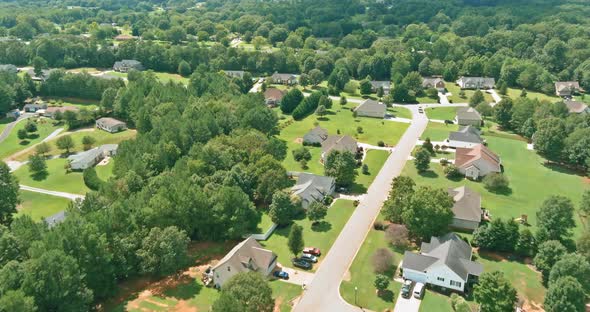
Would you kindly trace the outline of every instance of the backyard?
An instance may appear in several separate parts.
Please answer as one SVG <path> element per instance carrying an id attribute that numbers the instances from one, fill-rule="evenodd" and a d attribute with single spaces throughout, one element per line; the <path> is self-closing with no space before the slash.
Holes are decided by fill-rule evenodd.
<path id="1" fill-rule="evenodd" d="M 17 134 L 19 129 L 24 129 L 28 121 L 26 120 L 20 121 L 12 130 L 6 139 L 0 143 L 0 159 L 3 159 L 13 154 L 37 143 L 41 141 L 53 132 L 59 128 L 59 126 L 54 125 L 52 120 L 44 118 L 39 118 L 37 125 L 37 131 L 29 134 L 25 140 L 20 140 Z"/>
<path id="2" fill-rule="evenodd" d="M 556 102 L 561 100 L 562 99 L 554 95 L 547 95 L 539 92 L 531 91 L 527 90 L 527 98 L 534 99 L 538 99 L 539 101 L 543 101 L 543 100 L 551 102 Z M 508 88 L 507 91 L 507 96 L 508 96 L 513 99 L 519 98 L 522 92 L 522 89 Z"/>
<path id="3" fill-rule="evenodd" d="M 328 210 L 327 215 L 324 220 L 313 226 L 311 222 L 307 218 L 294 221 L 294 223 L 303 227 L 303 233 L 304 245 L 316 247 L 320 249 L 323 255 L 327 254 L 330 248 L 356 207 L 354 206 L 352 201 L 346 200 L 336 200 Z M 278 262 L 285 266 L 292 267 L 291 260 L 293 255 L 289 250 L 287 242 L 291 226 L 285 226 L 287 227 L 277 228 L 271 236 L 265 241 L 260 241 L 262 246 L 274 252 L 278 255 Z M 323 257 L 322 255 L 314 268 L 317 268 Z"/>
<path id="4" fill-rule="evenodd" d="M 457 107 L 430 107 L 425 110 L 426 114 L 429 119 L 446 120 L 454 120 L 456 115 L 457 109 Z"/>
<path id="5" fill-rule="evenodd" d="M 68 161 L 64 158 L 58 158 L 46 161 L 47 167 L 47 175 L 41 176 L 31 176 L 28 165 L 23 166 L 14 172 L 14 174 L 18 179 L 21 184 L 28 186 L 50 190 L 54 191 L 58 191 L 82 195 L 89 191 L 83 180 L 82 172 L 66 172 L 65 166 Z"/>
<path id="6" fill-rule="evenodd" d="M 58 212 L 64 210 L 68 207 L 70 200 L 66 198 L 59 197 L 33 192 L 20 190 L 20 196 L 21 202 L 18 208 L 17 216 L 20 215 L 28 215 L 35 221 L 39 221 L 46 217 L 53 215 Z"/>
<path id="7" fill-rule="evenodd" d="M 459 86 L 454 83 L 446 82 L 446 87 L 447 91 L 451 93 L 451 96 L 448 96 L 449 101 L 452 103 L 468 103 L 470 98 L 472 97 L 476 90 L 466 90 L 468 89 L 463 90 L 465 94 L 463 98 L 459 95 L 461 90 Z M 484 98 L 487 103 L 492 103 L 494 101 L 491 95 L 483 90 L 482 90 Z"/>

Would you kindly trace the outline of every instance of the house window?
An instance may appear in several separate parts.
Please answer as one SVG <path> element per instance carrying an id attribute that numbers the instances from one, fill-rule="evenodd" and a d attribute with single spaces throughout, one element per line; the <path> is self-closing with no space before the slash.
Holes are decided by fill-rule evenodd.
<path id="1" fill-rule="evenodd" d="M 461 287 L 462 283 L 460 282 L 455 281 L 451 280 L 450 283 L 451 286 Z"/>
<path id="2" fill-rule="evenodd" d="M 437 277 L 437 280 L 443 282 L 445 281 L 445 279 L 441 277 Z"/>

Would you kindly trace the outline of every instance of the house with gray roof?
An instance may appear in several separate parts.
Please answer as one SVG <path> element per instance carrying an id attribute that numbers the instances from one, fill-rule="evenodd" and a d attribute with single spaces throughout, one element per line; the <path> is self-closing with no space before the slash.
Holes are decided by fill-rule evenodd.
<path id="1" fill-rule="evenodd" d="M 36 112 L 39 110 L 43 110 L 47 109 L 48 106 L 47 103 L 41 100 L 38 100 L 33 103 L 29 103 L 24 105 L 23 110 L 26 112 Z"/>
<path id="2" fill-rule="evenodd" d="M 590 110 L 586 104 L 582 102 L 578 101 L 570 100 L 566 100 L 568 101 L 564 101 L 565 104 L 568 109 L 568 112 L 571 114 L 590 113 Z"/>
<path id="3" fill-rule="evenodd" d="M 370 81 L 371 85 L 371 90 L 374 94 L 375 93 L 377 92 L 379 88 L 383 88 L 384 94 L 386 95 L 390 93 L 391 89 L 391 82 L 389 81 Z"/>
<path id="4" fill-rule="evenodd" d="M 371 99 L 367 99 L 354 109 L 358 117 L 359 116 L 379 118 L 384 118 L 386 113 L 387 108 L 385 104 L 379 102 Z"/>
<path id="5" fill-rule="evenodd" d="M 114 63 L 113 68 L 113 70 L 118 72 L 125 73 L 129 72 L 131 70 L 135 70 L 142 71 L 144 68 L 141 62 L 140 62 L 136 60 L 122 60 Z"/>
<path id="6" fill-rule="evenodd" d="M 322 144 L 322 152 L 321 157 L 323 162 L 327 156 L 327 155 L 333 151 L 348 152 L 352 153 L 354 156 L 357 152 L 358 148 L 357 141 L 353 138 L 349 136 L 332 135 L 327 138 Z"/>
<path id="7" fill-rule="evenodd" d="M 456 82 L 458 86 L 462 89 L 493 89 L 495 85 L 495 79 L 486 77 L 464 77 L 464 76 L 459 78 Z"/>
<path id="8" fill-rule="evenodd" d="M 49 228 L 51 228 L 60 223 L 64 221 L 66 217 L 66 212 L 64 211 L 60 211 L 55 214 L 45 218 L 44 220 L 47 224 Z"/>
<path id="9" fill-rule="evenodd" d="M 332 177 L 317 175 L 309 173 L 300 173 L 296 184 L 292 188 L 292 193 L 300 198 L 302 207 L 306 210 L 310 204 L 316 201 L 323 201 L 324 198 L 333 194 L 335 190 L 335 179 Z"/>
<path id="10" fill-rule="evenodd" d="M 19 70 L 15 65 L 9 64 L 0 64 L 0 71 L 2 71 L 15 74 L 19 72 Z"/>
<path id="11" fill-rule="evenodd" d="M 471 286 L 483 272 L 483 266 L 480 264 L 471 260 L 472 256 L 472 250 L 470 245 L 464 241 L 456 234 L 451 232 L 443 236 L 431 238 L 430 243 L 422 243 L 420 253 L 415 253 L 408 251 L 405 252 L 402 265 L 403 277 L 410 280 L 427 284 L 434 285 L 448 289 L 463 292 Z"/>
<path id="12" fill-rule="evenodd" d="M 28 70 L 27 73 L 31 78 L 34 81 L 44 81 L 49 77 L 52 72 L 56 70 L 57 69 L 42 69 L 40 75 L 38 75 L 36 74 L 34 69 L 32 68 Z"/>
<path id="13" fill-rule="evenodd" d="M 485 141 L 481 138 L 481 134 L 480 130 L 475 127 L 471 126 L 460 126 L 458 131 L 449 132 L 449 136 L 446 142 L 448 146 L 455 148 L 463 147 L 464 148 L 469 148 L 473 147 L 478 144 L 481 144 Z"/>
<path id="14" fill-rule="evenodd" d="M 224 73 L 229 77 L 233 78 L 237 78 L 242 79 L 245 73 L 245 71 L 239 70 L 224 70 Z"/>
<path id="15" fill-rule="evenodd" d="M 556 95 L 562 97 L 570 97 L 576 93 L 578 93 L 582 90 L 578 82 L 576 81 L 562 81 L 560 82 L 555 82 L 555 87 Z"/>
<path id="16" fill-rule="evenodd" d="M 424 77 L 422 83 L 422 87 L 426 89 L 434 88 L 438 91 L 440 92 L 444 92 L 445 90 L 445 83 L 443 79 L 439 77 Z"/>
<path id="17" fill-rule="evenodd" d="M 471 107 L 458 107 L 455 120 L 460 126 L 477 126 L 477 127 L 481 126 L 483 120 L 479 112 L 475 108 Z"/>
<path id="18" fill-rule="evenodd" d="M 71 170 L 84 170 L 90 168 L 94 166 L 106 157 L 110 157 L 116 155 L 118 144 L 105 144 L 105 145 L 72 155 L 71 154 L 68 158 L 69 165 Z"/>
<path id="19" fill-rule="evenodd" d="M 448 188 L 448 194 L 453 198 L 454 202 L 452 209 L 454 216 L 451 225 L 451 227 L 459 229 L 472 231 L 478 228 L 482 219 L 483 211 L 481 207 L 481 196 L 480 194 L 465 186 L 462 186 L 454 188 Z"/>
<path id="20" fill-rule="evenodd" d="M 263 248 L 253 237 L 249 237 L 237 245 L 216 264 L 211 270 L 208 277 L 212 278 L 215 288 L 221 288 L 225 282 L 238 273 L 254 271 L 261 274 L 265 277 L 269 276 L 276 267 L 278 256 L 270 250 Z"/>
<path id="21" fill-rule="evenodd" d="M 271 83 L 276 84 L 292 85 L 297 83 L 297 76 L 293 74 L 285 73 L 276 73 L 276 72 L 270 77 Z"/>
<path id="22" fill-rule="evenodd" d="M 112 133 L 120 132 L 128 128 L 125 122 L 112 118 L 108 117 L 104 117 L 96 120 L 96 127 L 103 130 Z"/>
<path id="23" fill-rule="evenodd" d="M 317 126 L 311 130 L 304 135 L 303 140 L 303 144 L 306 145 L 321 145 L 321 143 L 325 141 L 328 137 L 328 132 L 326 129 L 319 127 L 321 126 Z"/>

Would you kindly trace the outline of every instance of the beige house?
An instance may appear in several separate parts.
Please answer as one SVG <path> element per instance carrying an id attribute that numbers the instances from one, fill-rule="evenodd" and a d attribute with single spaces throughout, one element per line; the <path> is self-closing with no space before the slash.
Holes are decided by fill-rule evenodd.
<path id="1" fill-rule="evenodd" d="M 367 99 L 359 105 L 355 110 L 357 116 L 371 117 L 378 118 L 384 118 L 386 113 L 387 108 L 385 104 L 369 99 Z"/>
<path id="2" fill-rule="evenodd" d="M 476 180 L 489 174 L 494 172 L 499 174 L 501 171 L 501 161 L 499 157 L 481 143 L 471 148 L 456 148 L 455 164 L 458 168 L 460 172 L 468 178 Z"/>
<path id="3" fill-rule="evenodd" d="M 428 89 L 433 88 L 440 92 L 444 92 L 445 90 L 445 83 L 443 79 L 439 77 L 424 77 L 423 79 L 422 86 L 423 88 Z"/>
<path id="4" fill-rule="evenodd" d="M 277 73 L 275 72 L 270 78 L 271 83 L 276 84 L 293 85 L 297 83 L 297 76 L 293 74 L 285 73 Z"/>
<path id="5" fill-rule="evenodd" d="M 562 82 L 555 82 L 555 85 L 556 95 L 562 97 L 569 97 L 576 93 L 580 92 L 581 90 L 579 83 L 576 81 L 564 81 Z"/>
<path id="6" fill-rule="evenodd" d="M 277 263 L 277 255 L 273 252 L 263 248 L 254 238 L 249 237 L 237 245 L 211 269 L 211 277 L 216 288 L 221 288 L 225 282 L 238 273 L 253 271 L 258 272 L 265 277 L 269 276 L 274 269 Z"/>
<path id="7" fill-rule="evenodd" d="M 352 153 L 354 156 L 357 152 L 358 148 L 357 142 L 353 137 L 347 136 L 333 135 L 328 137 L 322 144 L 322 152 L 321 157 L 323 162 L 329 153 L 333 151 L 348 152 Z"/>
<path id="8" fill-rule="evenodd" d="M 483 120 L 479 112 L 475 109 L 471 107 L 458 107 L 455 120 L 460 126 L 474 126 L 478 127 L 481 126 Z"/>
<path id="9" fill-rule="evenodd" d="M 264 92 L 265 104 L 271 107 L 274 107 L 280 105 L 280 103 L 285 94 L 285 92 L 276 88 L 269 88 Z"/>
<path id="10" fill-rule="evenodd" d="M 481 221 L 483 213 L 481 206 L 481 195 L 466 186 L 461 186 L 456 188 L 449 188 L 448 193 L 453 199 L 455 203 L 452 208 L 454 215 L 451 225 L 454 228 L 473 231 L 473 230 L 477 229 Z"/>
<path id="11" fill-rule="evenodd" d="M 128 128 L 127 127 L 126 123 L 113 118 L 108 117 L 104 117 L 97 120 L 96 121 L 96 127 L 103 130 L 108 132 L 113 133 L 119 132 L 124 130 Z"/>

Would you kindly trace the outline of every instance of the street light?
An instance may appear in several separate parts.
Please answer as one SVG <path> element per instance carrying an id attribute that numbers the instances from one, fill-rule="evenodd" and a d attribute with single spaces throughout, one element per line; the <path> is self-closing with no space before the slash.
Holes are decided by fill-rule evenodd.
<path id="1" fill-rule="evenodd" d="M 354 290 L 355 288 L 355 305 L 357 305 L 358 307 L 357 300 L 357 295 L 358 287 L 355 286 Z"/>

